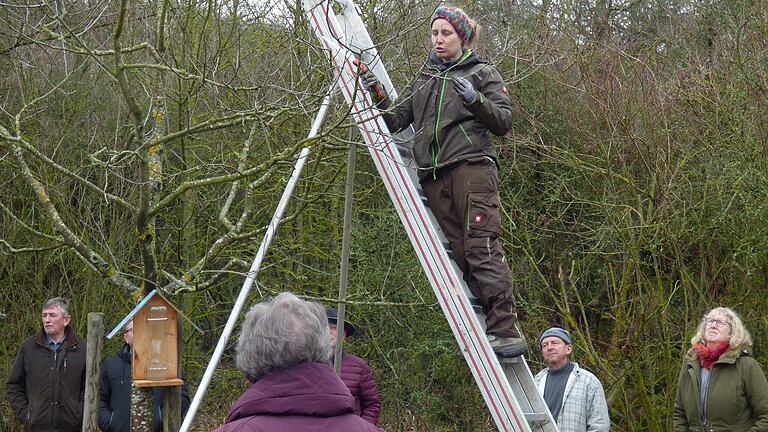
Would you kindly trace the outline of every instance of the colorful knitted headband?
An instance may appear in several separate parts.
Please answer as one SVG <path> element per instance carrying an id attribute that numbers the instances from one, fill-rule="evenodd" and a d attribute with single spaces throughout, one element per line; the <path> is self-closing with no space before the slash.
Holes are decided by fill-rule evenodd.
<path id="1" fill-rule="evenodd" d="M 453 27 L 464 44 L 466 44 L 472 34 L 473 30 L 468 18 L 459 8 L 440 6 L 435 12 L 431 20 L 431 24 L 438 19 L 444 19 L 450 23 Z"/>

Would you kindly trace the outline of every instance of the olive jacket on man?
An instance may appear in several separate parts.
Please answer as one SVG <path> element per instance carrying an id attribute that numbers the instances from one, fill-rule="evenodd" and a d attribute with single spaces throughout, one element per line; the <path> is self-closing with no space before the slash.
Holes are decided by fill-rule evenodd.
<path id="1" fill-rule="evenodd" d="M 696 351 L 691 349 L 686 355 L 684 364 L 680 372 L 673 420 L 675 432 L 691 432 L 695 431 L 718 432 L 749 432 L 768 431 L 768 382 L 759 364 L 749 354 L 747 350 L 732 349 L 724 353 L 711 369 L 706 398 L 706 419 L 702 419 L 700 390 L 701 376 L 701 368 Z"/>
<path id="2" fill-rule="evenodd" d="M 68 325 L 65 329 L 65 340 L 58 351 L 54 352 L 47 342 L 46 333 L 42 328 L 37 335 L 28 337 L 23 343 L 16 357 L 6 384 L 7 398 L 15 416 L 24 425 L 27 431 L 35 431 L 80 432 L 82 427 L 85 380 L 86 348 L 85 341 L 76 334 L 73 328 Z"/>

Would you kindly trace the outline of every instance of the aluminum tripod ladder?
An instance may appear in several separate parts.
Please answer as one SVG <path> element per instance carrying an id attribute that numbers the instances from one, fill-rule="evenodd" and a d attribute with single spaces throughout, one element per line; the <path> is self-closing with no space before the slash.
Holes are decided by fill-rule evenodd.
<path id="1" fill-rule="evenodd" d="M 351 115 L 356 122 L 411 242 L 495 422 L 499 431 L 517 431 L 557 432 L 557 428 L 546 405 L 535 387 L 532 375 L 524 358 L 504 359 L 496 356 L 485 336 L 483 316 L 462 278 L 460 271 L 449 255 L 446 240 L 426 203 L 425 195 L 419 186 L 414 162 L 412 156 L 411 131 L 393 135 L 375 109 L 367 91 L 356 77 L 356 67 L 351 61 L 358 57 L 373 70 L 393 100 L 397 95 L 357 9 L 352 0 L 302 0 L 311 26 L 324 49 L 329 51 L 335 73 L 339 78 L 338 86 L 351 108 Z"/>

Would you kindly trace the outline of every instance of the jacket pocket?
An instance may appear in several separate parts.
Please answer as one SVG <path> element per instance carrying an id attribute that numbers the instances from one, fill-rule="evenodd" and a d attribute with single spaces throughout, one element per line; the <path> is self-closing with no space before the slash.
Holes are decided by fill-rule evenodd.
<path id="1" fill-rule="evenodd" d="M 433 166 L 431 147 L 434 135 L 432 130 L 424 129 L 416 131 L 416 132 L 413 138 L 413 155 L 417 165 L 420 168 L 427 168 Z"/>
<path id="2" fill-rule="evenodd" d="M 26 430 L 32 429 L 33 425 L 41 426 L 44 419 L 40 418 L 43 411 L 41 407 L 42 403 L 39 401 L 36 402 L 30 401 L 29 405 L 28 405 L 25 419 L 21 419 L 26 426 Z"/>
<path id="3" fill-rule="evenodd" d="M 59 401 L 60 413 L 60 420 L 61 424 L 66 426 L 65 428 L 81 429 L 83 414 L 83 404 L 78 401 L 69 398 L 65 398 L 61 401 Z"/>

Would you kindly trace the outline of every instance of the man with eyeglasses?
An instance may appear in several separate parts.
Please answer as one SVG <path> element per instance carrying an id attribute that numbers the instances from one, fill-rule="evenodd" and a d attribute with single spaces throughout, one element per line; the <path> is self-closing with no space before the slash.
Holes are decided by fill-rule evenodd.
<path id="1" fill-rule="evenodd" d="M 82 427 L 85 381 L 86 347 L 85 341 L 77 335 L 70 325 L 69 300 L 61 297 L 56 297 L 45 302 L 42 308 L 42 325 L 40 330 L 35 336 L 31 336 L 24 341 L 17 355 L 6 384 L 7 398 L 16 418 L 23 424 L 26 431 L 42 431 L 79 432 Z"/>
<path id="2" fill-rule="evenodd" d="M 606 432 L 610 430 L 610 422 L 608 409 L 602 385 L 595 375 L 585 369 L 580 368 L 578 364 L 570 361 L 569 357 L 573 349 L 570 334 L 562 328 L 553 327 L 543 332 L 539 339 L 543 357 L 548 366 L 537 374 L 534 379 L 538 390 L 544 399 L 560 432 Z"/>
<path id="3" fill-rule="evenodd" d="M 131 430 L 130 412 L 131 404 L 132 364 L 133 321 L 128 321 L 123 330 L 124 346 L 118 350 L 116 354 L 106 359 L 103 364 L 99 400 L 99 428 L 105 432 L 127 432 Z M 152 432 L 163 432 L 162 411 L 164 392 L 162 387 L 155 387 L 153 391 L 153 419 Z M 182 387 L 182 418 L 190 404 L 186 381 Z"/>

